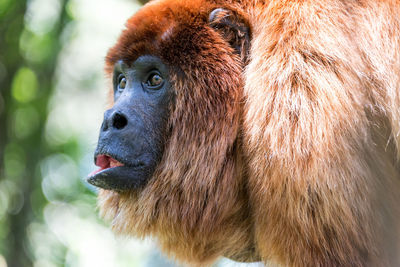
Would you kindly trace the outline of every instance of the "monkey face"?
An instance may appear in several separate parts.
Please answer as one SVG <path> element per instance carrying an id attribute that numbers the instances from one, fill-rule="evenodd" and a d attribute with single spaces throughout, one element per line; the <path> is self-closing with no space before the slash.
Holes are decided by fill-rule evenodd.
<path id="1" fill-rule="evenodd" d="M 173 97 L 168 76 L 168 67 L 157 57 L 146 55 L 139 57 L 129 65 L 121 60 L 116 62 L 113 73 L 113 84 L 114 106 L 105 112 L 95 156 L 95 164 L 101 168 L 91 174 L 88 181 L 92 184 L 105 189 L 120 191 L 137 188 L 144 185 L 155 169 L 161 158 L 164 145 L 166 125 L 169 114 L 168 108 Z"/>
<path id="2" fill-rule="evenodd" d="M 193 115 L 192 121 L 201 120 L 208 124 L 202 129 L 195 129 L 200 125 L 183 126 L 194 128 L 192 138 L 198 138 L 195 132 L 202 132 L 214 124 L 213 118 L 201 118 L 201 116 L 225 116 L 218 111 L 226 103 L 214 103 L 207 98 L 215 100 L 215 94 L 224 97 L 223 81 L 235 85 L 238 81 L 238 75 L 229 76 L 220 74 L 210 65 L 216 63 L 225 69 L 230 67 L 220 63 L 222 57 L 231 58 L 231 66 L 238 59 L 244 59 L 247 45 L 248 31 L 244 24 L 230 11 L 220 8 L 201 13 L 200 9 L 189 17 L 188 12 L 194 11 L 183 8 L 176 10 L 162 11 L 167 14 L 157 15 L 165 19 L 159 23 L 152 22 L 151 28 L 147 26 L 148 21 L 156 11 L 150 7 L 149 17 L 136 15 L 127 22 L 133 25 L 123 32 L 117 45 L 111 49 L 107 58 L 108 70 L 112 75 L 113 85 L 114 106 L 105 112 L 95 156 L 95 164 L 100 168 L 89 175 L 88 182 L 99 187 L 120 192 L 143 187 L 152 176 L 163 157 L 166 141 L 170 139 L 176 120 L 173 116 L 183 116 L 187 119 L 192 116 L 190 112 L 198 111 L 197 118 Z M 177 95 L 185 98 L 178 103 L 187 102 L 188 108 L 181 111 L 188 114 L 171 114 L 171 110 L 175 110 L 174 100 Z M 199 87 L 210 87 L 202 89 L 210 92 L 196 92 L 199 85 L 195 83 L 201 83 Z M 196 100 L 196 93 L 205 94 L 203 99 Z M 165 20 L 174 15 L 177 20 Z M 230 94 L 235 97 L 238 87 Z M 232 127 L 231 132 L 237 132 L 236 127 Z M 196 104 L 194 110 L 188 105 Z M 170 71 L 173 78 L 170 82 Z M 229 98 L 229 92 L 224 95 Z"/>

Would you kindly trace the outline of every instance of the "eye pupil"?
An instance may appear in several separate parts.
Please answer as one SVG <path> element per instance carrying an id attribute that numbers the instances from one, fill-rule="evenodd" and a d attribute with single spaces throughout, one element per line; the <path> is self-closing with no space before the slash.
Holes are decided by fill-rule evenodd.
<path id="1" fill-rule="evenodd" d="M 163 82 L 163 78 L 159 75 L 158 74 L 154 74 L 149 78 L 148 83 L 151 86 L 158 86 Z"/>
<path id="2" fill-rule="evenodd" d="M 123 77 L 121 79 L 120 77 L 119 86 L 118 84 L 119 89 L 125 89 L 126 85 L 126 79 L 127 78 Z"/>

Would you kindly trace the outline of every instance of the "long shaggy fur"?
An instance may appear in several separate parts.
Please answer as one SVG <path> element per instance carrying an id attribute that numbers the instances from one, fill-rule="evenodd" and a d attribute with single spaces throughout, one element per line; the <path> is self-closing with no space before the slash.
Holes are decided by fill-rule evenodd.
<path id="1" fill-rule="evenodd" d="M 288 266 L 396 266 L 400 265 L 400 87 L 400 0 L 321 0 L 209 1 L 162 0 L 151 2 L 128 21 L 126 29 L 107 57 L 107 71 L 111 72 L 114 63 L 120 59 L 131 61 L 144 53 L 159 56 L 171 69 L 170 77 L 176 97 L 171 113 L 163 158 L 154 175 L 143 189 L 128 193 L 100 191 L 99 200 L 102 215 L 111 220 L 113 229 L 119 233 L 156 237 L 166 252 L 182 261 L 204 265 L 223 255 L 239 260 L 260 260 Z M 221 35 L 208 25 L 207 20 L 211 11 L 221 6 L 245 16 L 253 33 L 246 67 Z"/>
<path id="2" fill-rule="evenodd" d="M 249 193 L 257 247 L 264 260 L 270 259 L 289 266 L 396 266 L 400 264 L 399 221 L 400 172 L 396 154 L 399 150 L 400 102 L 400 6 L 398 1 L 271 1 L 253 14 L 255 19 L 250 63 L 246 71 L 244 128 L 245 152 L 249 161 Z"/>

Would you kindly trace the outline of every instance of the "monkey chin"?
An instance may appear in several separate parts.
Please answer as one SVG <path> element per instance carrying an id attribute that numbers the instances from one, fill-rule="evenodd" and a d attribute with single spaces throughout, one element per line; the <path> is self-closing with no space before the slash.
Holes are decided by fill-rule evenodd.
<path id="1" fill-rule="evenodd" d="M 131 165 L 125 164 L 118 160 L 113 156 L 104 154 L 100 154 L 95 156 L 95 164 L 100 168 L 90 173 L 87 178 L 87 182 L 97 187 L 118 192 L 122 192 L 141 187 L 146 183 L 149 173 L 146 168 L 143 164 Z"/>

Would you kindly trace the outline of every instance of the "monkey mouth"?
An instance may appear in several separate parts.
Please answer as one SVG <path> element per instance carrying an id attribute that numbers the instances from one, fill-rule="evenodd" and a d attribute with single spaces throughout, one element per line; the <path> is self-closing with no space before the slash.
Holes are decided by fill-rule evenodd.
<path id="1" fill-rule="evenodd" d="M 89 177 L 93 176 L 98 173 L 104 170 L 111 168 L 122 166 L 124 166 L 124 164 L 110 156 L 109 155 L 101 154 L 102 155 L 97 155 L 95 159 L 95 165 L 99 167 L 101 167 L 100 168 L 92 172 L 88 175 Z"/>
<path id="2" fill-rule="evenodd" d="M 90 173 L 87 178 L 87 182 L 93 185 L 104 189 L 116 191 L 121 192 L 137 188 L 145 184 L 149 175 L 146 166 L 141 162 L 136 163 L 138 164 L 131 165 L 123 163 L 115 158 L 116 157 L 106 154 L 99 154 L 95 156 L 95 165 L 99 167 L 98 169 Z"/>

